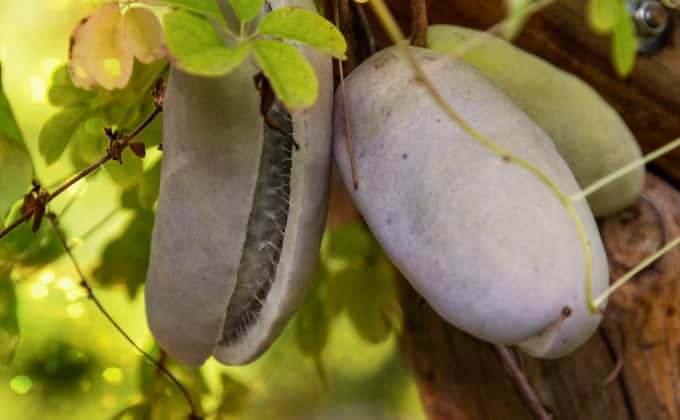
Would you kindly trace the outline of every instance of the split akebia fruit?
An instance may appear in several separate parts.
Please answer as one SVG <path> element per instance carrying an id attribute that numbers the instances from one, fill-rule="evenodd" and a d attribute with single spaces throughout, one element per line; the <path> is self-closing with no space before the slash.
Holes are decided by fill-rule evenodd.
<path id="1" fill-rule="evenodd" d="M 497 37 L 490 37 L 464 54 L 461 58 L 481 71 L 517 103 L 519 107 L 538 125 L 550 135 L 562 157 L 571 168 L 579 184 L 583 188 L 642 156 L 641 151 L 633 135 L 617 112 L 603 100 L 595 90 L 578 78 L 537 57 L 532 55 Z M 589 196 L 588 202 L 595 216 L 600 217 L 615 213 L 629 206 L 638 200 L 644 187 L 645 169 L 641 167 Z M 480 31 L 452 25 L 431 25 L 428 30 L 428 42 L 431 49 L 444 53 L 453 52 L 459 45 L 476 36 L 480 35 Z"/>
<path id="2" fill-rule="evenodd" d="M 575 224 L 556 195 L 534 174 L 485 148 L 446 115 L 428 94 L 398 50 L 394 46 L 376 54 L 353 71 L 346 80 L 347 105 L 359 180 L 359 190 L 353 190 L 340 97 L 336 97 L 333 150 L 342 178 L 369 227 L 399 270 L 444 319 L 474 336 L 497 344 L 516 345 L 531 355 L 548 358 L 561 357 L 578 347 L 594 332 L 602 317 L 589 311 L 585 294 L 585 257 Z M 581 191 L 573 175 L 544 131 L 533 122 L 504 93 L 472 66 L 429 50 L 412 48 L 414 54 L 445 100 L 471 125 L 514 155 L 531 162 L 551 178 L 564 193 L 571 194 Z M 584 200 L 574 206 L 592 247 L 592 279 L 594 294 L 605 289 L 609 281 L 606 257 L 594 218 Z"/>
<path id="3" fill-rule="evenodd" d="M 163 119 L 163 157 L 159 203 L 154 227 L 146 290 L 146 302 L 148 323 L 158 343 L 171 356 L 189 365 L 201 365 L 211 354 L 224 364 L 245 364 L 260 355 L 278 335 L 304 298 L 314 272 L 325 222 L 329 184 L 332 98 L 332 70 L 330 57 L 311 48 L 298 46 L 316 70 L 319 83 L 319 96 L 315 105 L 308 111 L 289 113 L 277 99 L 268 110 L 268 123 L 260 115 L 261 97 L 253 81 L 258 71 L 250 59 L 225 77 L 211 78 L 197 77 L 172 68 L 165 97 Z M 273 9 L 284 6 L 314 7 L 311 0 L 267 1 Z"/>

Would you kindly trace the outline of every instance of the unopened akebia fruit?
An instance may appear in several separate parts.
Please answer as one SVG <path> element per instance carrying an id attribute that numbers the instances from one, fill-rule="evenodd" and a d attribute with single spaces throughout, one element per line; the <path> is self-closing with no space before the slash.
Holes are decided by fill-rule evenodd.
<path id="1" fill-rule="evenodd" d="M 146 289 L 147 318 L 151 331 L 161 347 L 171 356 L 188 365 L 200 365 L 211 355 L 224 364 L 245 364 L 260 355 L 278 335 L 304 298 L 314 272 L 325 223 L 329 183 L 332 98 L 332 70 L 330 57 L 305 46 L 298 46 L 316 70 L 319 81 L 319 99 L 308 111 L 288 113 L 281 103 L 276 100 L 267 115 L 277 128 L 264 121 L 260 113 L 260 97 L 253 80 L 258 71 L 249 59 L 225 77 L 205 78 L 187 74 L 173 67 L 168 81 L 163 114 L 163 157 L 159 202 L 154 226 Z M 314 7 L 311 0 L 267 1 L 271 7 L 294 6 Z"/>
<path id="2" fill-rule="evenodd" d="M 525 51 L 498 37 L 489 37 L 461 57 L 464 61 L 476 67 L 516 102 L 519 107 L 538 125 L 550 135 L 562 157 L 571 168 L 579 184 L 583 188 L 627 164 L 641 158 L 641 151 L 633 135 L 617 112 L 603 100 L 596 91 L 580 79 Z M 590 195 L 587 200 L 595 217 L 603 217 L 620 211 L 638 201 L 644 187 L 645 169 L 641 167 Z M 431 25 L 428 30 L 428 44 L 431 49 L 444 53 L 450 53 L 467 41 L 480 35 L 480 31 L 452 25 Z"/>
<path id="3" fill-rule="evenodd" d="M 336 95 L 333 150 L 343 180 L 366 222 L 395 265 L 427 301 L 448 322 L 477 337 L 493 343 L 518 346 L 530 355 L 547 358 L 561 357 L 577 348 L 594 332 L 602 317 L 589 311 L 585 294 L 585 260 L 582 245 L 571 217 L 554 193 L 530 171 L 507 161 L 478 143 L 435 104 L 395 46 L 379 52 L 356 68 L 346 80 L 347 107 L 360 186 L 354 191 L 345 134 L 341 97 Z M 503 92 L 472 66 L 429 50 L 412 48 L 422 67 L 447 102 L 475 128 L 513 154 L 535 164 L 568 195 L 581 191 L 574 177 L 547 134 L 532 121 Z M 575 206 L 592 248 L 592 278 L 594 294 L 608 286 L 607 260 L 594 218 L 584 200 Z"/>

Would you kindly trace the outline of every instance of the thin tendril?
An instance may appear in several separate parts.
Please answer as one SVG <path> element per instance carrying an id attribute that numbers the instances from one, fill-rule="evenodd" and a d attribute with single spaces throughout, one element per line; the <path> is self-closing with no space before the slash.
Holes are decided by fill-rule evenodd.
<path id="1" fill-rule="evenodd" d="M 53 213 L 49 213 L 47 217 L 64 250 L 70 259 L 80 279 L 80 285 L 85 289 L 87 296 L 95 305 L 100 312 L 134 349 L 138 351 L 143 357 L 154 365 L 180 390 L 186 400 L 191 412 L 190 413 L 191 418 L 197 418 L 197 410 L 187 390 L 175 376 L 160 362 L 156 360 L 139 346 L 135 342 L 124 330 L 104 307 L 95 295 L 74 255 L 73 254 L 64 234 L 59 227 L 57 221 L 57 216 Z"/>

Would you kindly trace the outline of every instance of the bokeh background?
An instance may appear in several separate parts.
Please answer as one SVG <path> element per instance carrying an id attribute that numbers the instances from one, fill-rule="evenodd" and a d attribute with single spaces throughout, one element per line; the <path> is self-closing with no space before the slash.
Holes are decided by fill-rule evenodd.
<path id="1" fill-rule="evenodd" d="M 392 269 L 362 225 L 354 224 L 333 229 L 325 238 L 316 289 L 302 311 L 304 320 L 294 319 L 273 347 L 258 361 L 246 367 L 223 367 L 211 360 L 198 372 L 167 362 L 174 372 L 188 385 L 210 419 L 422 419 L 423 415 L 417 392 L 400 356 L 398 343 L 399 313 Z M 0 266 L 12 268 L 9 280 L 15 287 L 20 338 L 11 362 L 0 365 L 0 420 L 29 419 L 181 419 L 188 411 L 177 391 L 123 339 L 86 298 L 70 260 L 50 247 L 50 232 L 44 225 L 32 245 L 35 258 L 18 263 L 15 255 L 0 252 Z M 137 343 L 158 355 L 144 319 L 143 285 L 152 213 L 122 207 L 124 189 L 112 180 L 110 166 L 106 166 L 52 203 L 76 256 L 102 303 Z M 38 152 L 38 136 L 45 121 L 59 109 L 47 100 L 54 70 L 66 62 L 69 34 L 80 19 L 96 7 L 97 0 L 0 0 L 0 55 L 4 88 L 33 159 L 38 178 L 50 189 L 78 170 L 68 153 L 48 167 Z M 161 158 L 151 145 L 143 166 L 148 170 Z M 6 314 L 14 310 L 14 300 L 0 294 L 0 307 Z M 7 339 L 0 347 L 12 347 Z"/>

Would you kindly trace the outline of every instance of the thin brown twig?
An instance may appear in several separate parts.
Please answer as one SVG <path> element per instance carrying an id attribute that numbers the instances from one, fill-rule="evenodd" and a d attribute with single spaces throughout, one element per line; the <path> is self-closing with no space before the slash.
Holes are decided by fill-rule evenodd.
<path id="1" fill-rule="evenodd" d="M 69 188 L 99 168 L 99 167 L 113 158 L 110 150 L 107 150 L 106 155 L 70 179 L 64 184 L 52 193 L 48 193 L 43 203 L 45 205 L 47 204 Z M 162 111 L 162 106 L 156 106 L 151 115 L 138 127 L 131 134 L 127 135 L 121 140 L 120 144 L 123 148 L 129 144 L 129 142 L 142 132 Z M 33 215 L 33 210 L 24 214 L 18 219 L 0 231 L 0 239 L 2 238 L 23 223 L 28 221 Z"/>
<path id="2" fill-rule="evenodd" d="M 518 391 L 530 410 L 538 420 L 552 420 L 553 417 L 548 413 L 541 403 L 533 388 L 529 383 L 526 377 L 518 365 L 517 360 L 508 347 L 501 345 L 493 345 Z"/>
<path id="3" fill-rule="evenodd" d="M 411 6 L 411 31 L 410 44 L 416 47 L 427 48 L 428 17 L 427 12 L 427 0 L 410 0 Z"/>
<path id="4" fill-rule="evenodd" d="M 344 81 L 344 72 L 342 62 L 339 60 L 335 60 L 338 64 L 338 69 L 340 81 L 341 97 L 343 111 L 344 129 L 345 127 L 346 141 L 350 162 L 353 187 L 356 191 L 359 186 L 359 182 L 355 157 L 354 152 L 350 126 L 347 111 L 345 86 Z M 340 18 L 339 8 L 338 4 L 341 0 L 336 0 L 335 5 L 335 20 L 336 26 L 339 26 Z"/>
<path id="5" fill-rule="evenodd" d="M 181 383 L 165 366 L 164 364 L 156 360 L 139 346 L 135 342 L 112 317 L 95 295 L 80 266 L 74 256 L 69 246 L 65 235 L 58 226 L 57 217 L 55 213 L 48 213 L 47 218 L 59 239 L 64 250 L 69 257 L 80 279 L 80 286 L 84 288 L 88 297 L 102 314 L 110 323 L 123 337 L 132 346 L 147 360 L 151 363 L 160 371 L 180 390 L 187 402 L 191 411 L 190 418 L 198 418 L 196 407 L 185 387 Z"/>

